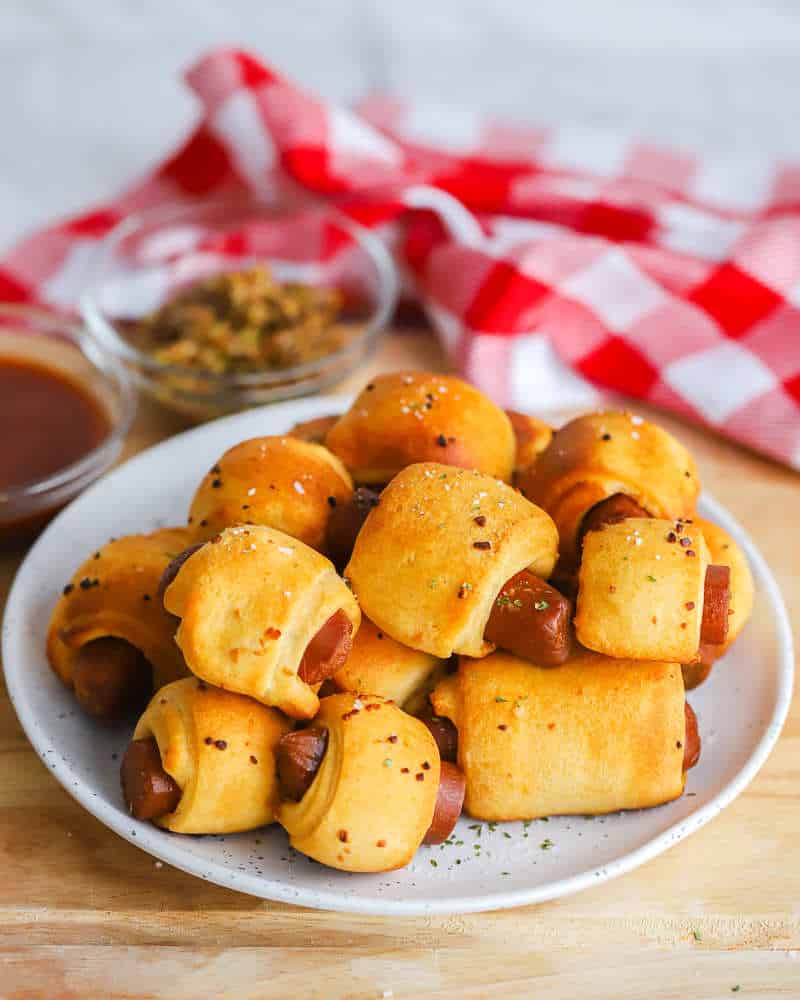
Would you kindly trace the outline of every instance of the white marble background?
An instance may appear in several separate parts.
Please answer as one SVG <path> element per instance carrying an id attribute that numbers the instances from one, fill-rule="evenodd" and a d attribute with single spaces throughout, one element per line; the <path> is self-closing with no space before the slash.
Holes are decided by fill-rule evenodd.
<path id="1" fill-rule="evenodd" d="M 292 0 L 291 4 L 266 0 L 0 0 L 0 249 L 31 227 L 104 198 L 160 157 L 192 121 L 193 103 L 179 82 L 179 70 L 208 47 L 219 44 L 245 45 L 310 87 L 344 102 L 380 88 L 447 105 L 462 105 L 542 123 L 567 121 L 635 132 L 661 141 L 753 156 L 778 154 L 800 156 L 800 0 L 557 0 Z"/>

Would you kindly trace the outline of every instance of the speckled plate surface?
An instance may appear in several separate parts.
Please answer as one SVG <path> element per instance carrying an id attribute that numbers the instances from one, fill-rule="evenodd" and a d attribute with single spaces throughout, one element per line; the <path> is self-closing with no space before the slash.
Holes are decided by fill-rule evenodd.
<path id="1" fill-rule="evenodd" d="M 157 858 L 204 879 L 252 895 L 312 907 L 364 913 L 403 915 L 476 911 L 532 903 L 566 895 L 628 871 L 665 850 L 709 821 L 741 792 L 762 765 L 780 733 L 790 702 L 793 672 L 792 639 L 787 615 L 774 578 L 748 537 L 723 508 L 705 496 L 700 511 L 729 530 L 746 550 L 757 582 L 754 618 L 732 651 L 689 698 L 699 717 L 703 748 L 701 763 L 689 773 L 686 794 L 677 801 L 654 809 L 591 819 L 559 818 L 528 823 L 477 824 L 464 816 L 448 846 L 420 849 L 408 869 L 383 875 L 351 875 L 326 869 L 289 850 L 286 835 L 276 826 L 247 835 L 195 837 L 175 835 L 128 817 L 119 792 L 118 759 L 130 736 L 130 727 L 105 728 L 84 717 L 47 665 L 44 651 L 47 622 L 62 585 L 85 556 L 111 536 L 184 522 L 193 489 L 210 464 L 230 445 L 254 435 L 283 432 L 296 421 L 342 409 L 347 402 L 340 397 L 294 401 L 225 418 L 173 438 L 137 456 L 96 484 L 57 517 L 30 551 L 17 576 L 7 606 L 3 630 L 3 658 L 8 689 L 21 722 L 33 746 L 56 778 L 82 805 L 112 830 Z"/>

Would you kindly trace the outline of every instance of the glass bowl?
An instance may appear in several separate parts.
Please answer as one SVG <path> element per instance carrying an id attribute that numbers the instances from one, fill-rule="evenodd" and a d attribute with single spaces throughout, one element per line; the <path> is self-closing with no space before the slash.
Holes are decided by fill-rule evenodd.
<path id="1" fill-rule="evenodd" d="M 160 207 L 127 217 L 99 245 L 92 279 L 81 298 L 81 311 L 96 341 L 125 364 L 139 386 L 160 402 L 195 419 L 206 419 L 270 402 L 315 393 L 343 379 L 371 353 L 392 314 L 397 296 L 397 276 L 390 254 L 374 234 L 326 207 L 306 207 L 290 212 L 265 200 L 244 196 Z M 252 372 L 210 372 L 160 361 L 135 345 L 135 323 L 193 281 L 230 271 L 242 270 L 259 264 L 267 266 L 278 281 L 336 288 L 344 294 L 345 308 L 341 322 L 348 324 L 344 346 L 314 361 L 284 368 Z"/>
<path id="2" fill-rule="evenodd" d="M 136 390 L 123 364 L 113 356 L 101 350 L 82 324 L 30 307 L 0 304 L 0 358 L 44 367 L 88 393 L 99 405 L 107 420 L 108 432 L 100 443 L 78 460 L 41 478 L 0 488 L 0 544 L 6 547 L 28 541 L 56 512 L 107 470 L 118 457 L 136 411 Z"/>

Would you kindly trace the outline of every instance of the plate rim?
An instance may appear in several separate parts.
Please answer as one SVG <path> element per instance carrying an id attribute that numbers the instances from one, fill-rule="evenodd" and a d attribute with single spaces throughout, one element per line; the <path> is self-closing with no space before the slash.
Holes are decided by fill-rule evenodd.
<path id="1" fill-rule="evenodd" d="M 17 605 L 24 606 L 23 588 L 28 566 L 38 549 L 46 547 L 73 505 L 102 492 L 108 479 L 135 464 L 147 465 L 156 451 L 175 447 L 175 442 L 203 436 L 209 426 L 238 423 L 244 417 L 262 413 L 267 421 L 289 408 L 300 419 L 327 410 L 342 411 L 351 396 L 325 395 L 302 400 L 291 400 L 233 414 L 174 435 L 139 452 L 100 479 L 59 513 L 27 552 L 16 573 L 8 595 L 2 628 L 2 657 L 6 688 L 22 729 L 38 757 L 63 788 L 99 822 L 151 856 L 202 880 L 258 898 L 329 911 L 382 916 L 422 916 L 482 912 L 535 904 L 567 896 L 627 873 L 661 854 L 709 822 L 741 794 L 765 763 L 781 732 L 791 704 L 794 675 L 794 645 L 789 616 L 777 581 L 757 546 L 736 519 L 705 490 L 701 497 L 704 513 L 722 525 L 741 546 L 773 610 L 777 634 L 778 668 L 775 706 L 758 742 L 740 770 L 704 805 L 639 846 L 604 865 L 535 886 L 487 894 L 459 896 L 421 902 L 342 894 L 334 889 L 298 887 L 280 879 L 234 871 L 221 862 L 195 858 L 157 829 L 132 831 L 127 817 L 78 781 L 67 762 L 53 754 L 36 715 L 25 696 L 20 670 L 9 667 L 24 636 L 14 628 Z"/>

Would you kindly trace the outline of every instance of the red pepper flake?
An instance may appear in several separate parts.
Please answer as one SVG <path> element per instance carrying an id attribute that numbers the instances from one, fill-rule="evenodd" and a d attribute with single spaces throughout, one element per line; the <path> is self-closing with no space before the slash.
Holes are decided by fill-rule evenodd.
<path id="1" fill-rule="evenodd" d="M 377 634 L 377 639 L 382 640 L 384 637 L 384 633 L 380 631 Z"/>
<path id="2" fill-rule="evenodd" d="M 401 769 L 401 773 L 405 774 L 409 773 L 409 769 L 408 767 L 404 767 L 402 768 Z"/>
<path id="3" fill-rule="evenodd" d="M 214 744 L 217 749 L 221 751 L 227 749 L 227 742 L 222 739 L 217 739 Z"/>
<path id="4" fill-rule="evenodd" d="M 485 526 L 487 518 L 483 515 L 479 515 L 473 518 L 474 523 L 481 527 Z"/>
<path id="5" fill-rule="evenodd" d="M 377 710 L 381 707 L 380 703 L 370 703 L 365 706 L 365 711 Z"/>
<path id="6" fill-rule="evenodd" d="M 100 551 L 96 551 L 98 552 L 95 552 L 93 557 L 95 560 L 99 560 L 101 558 L 101 554 Z"/>
<path id="7" fill-rule="evenodd" d="M 386 841 L 387 840 L 381 839 L 377 841 L 376 842 L 376 847 L 380 848 L 384 848 L 386 845 Z"/>
<path id="8" fill-rule="evenodd" d="M 376 386 L 372 383 L 371 383 L 366 386 L 366 391 L 374 391 L 375 387 Z"/>
<path id="9" fill-rule="evenodd" d="M 62 589 L 62 594 L 65 596 L 69 595 L 74 589 L 74 584 L 69 583 Z"/>
<path id="10" fill-rule="evenodd" d="M 248 504 L 242 504 L 241 508 L 242 510 L 246 510 L 250 508 L 250 505 Z"/>
<path id="11" fill-rule="evenodd" d="M 423 763 L 422 761 L 421 767 L 425 770 L 430 770 L 431 765 L 428 761 L 424 761 Z"/>
<path id="12" fill-rule="evenodd" d="M 359 713 L 360 710 L 356 708 L 352 708 L 352 709 L 345 713 L 341 717 L 343 721 L 347 721 Z"/>
<path id="13" fill-rule="evenodd" d="M 685 630 L 688 627 L 686 622 L 682 622 L 681 625 L 681 629 Z"/>
<path id="14" fill-rule="evenodd" d="M 258 760 L 254 755 L 250 755 L 249 759 L 251 764 L 256 765 L 258 764 Z"/>
<path id="15" fill-rule="evenodd" d="M 440 434 L 436 440 L 437 445 L 441 447 L 447 447 L 447 439 L 444 434 Z"/>
<path id="16" fill-rule="evenodd" d="M 611 584 L 608 589 L 610 593 L 615 593 L 617 589 L 615 585 Z"/>
<path id="17" fill-rule="evenodd" d="M 498 730 L 504 731 L 508 728 L 507 724 L 501 724 L 497 726 Z"/>
<path id="18" fill-rule="evenodd" d="M 392 734 L 387 738 L 387 742 L 392 743 L 397 743 L 398 739 L 398 735 Z"/>
<path id="19" fill-rule="evenodd" d="M 423 781 L 425 776 L 423 772 L 418 772 L 415 776 L 416 780 L 419 781 Z"/>
<path id="20" fill-rule="evenodd" d="M 610 433 L 607 432 L 603 434 L 601 439 L 604 441 L 609 441 L 613 438 L 612 437 Z"/>
<path id="21" fill-rule="evenodd" d="M 211 482 L 212 488 L 216 489 L 221 488 L 222 484 L 222 483 L 221 479 L 217 478 Z"/>
<path id="22" fill-rule="evenodd" d="M 688 557 L 693 557 L 697 556 L 695 551 L 691 549 L 687 549 L 684 554 Z"/>
<path id="23" fill-rule="evenodd" d="M 685 607 L 686 609 L 692 611 L 695 607 L 695 602 L 693 601 L 688 601 L 690 602 L 686 602 Z"/>
<path id="24" fill-rule="evenodd" d="M 145 593 L 144 595 L 143 593 L 143 601 L 148 602 L 151 600 L 151 596 L 149 594 Z"/>
<path id="25" fill-rule="evenodd" d="M 214 741 L 212 737 L 209 736 L 205 737 L 204 742 L 207 745 L 212 745 Z"/>
<path id="26" fill-rule="evenodd" d="M 205 527 L 208 525 L 208 521 L 206 519 L 202 519 L 199 523 L 200 528 L 201 527 Z"/>
<path id="27" fill-rule="evenodd" d="M 548 725 L 548 730 L 552 730 L 555 729 L 555 725 L 557 725 L 553 722 L 550 722 Z"/>
<path id="28" fill-rule="evenodd" d="M 668 543 L 677 543 L 677 536 L 675 532 L 671 531 L 666 535 L 666 539 Z"/>
<path id="29" fill-rule="evenodd" d="M 491 542 L 483 540 L 481 541 L 477 541 L 473 543 L 473 548 L 480 550 L 491 550 Z"/>
<path id="30" fill-rule="evenodd" d="M 269 639 L 277 639 L 282 635 L 281 630 L 277 629 L 273 627 L 269 627 L 264 631 L 264 636 Z"/>
<path id="31" fill-rule="evenodd" d="M 167 699 L 165 698 L 161 698 L 159 703 L 162 705 L 168 704 L 167 703 Z"/>
<path id="32" fill-rule="evenodd" d="M 680 538 L 680 545 L 683 547 L 687 547 L 692 544 L 691 537 L 685 536 Z"/>
<path id="33" fill-rule="evenodd" d="M 340 829 L 337 834 L 337 836 L 340 842 L 347 843 L 349 838 L 348 831 L 344 829 Z"/>
<path id="34" fill-rule="evenodd" d="M 679 740 L 677 741 L 676 742 L 676 748 L 678 749 L 682 749 L 683 747 L 683 745 L 681 741 Z"/>
<path id="35" fill-rule="evenodd" d="M 458 599 L 464 599 L 470 588 L 467 587 L 463 584 L 461 584 L 458 591 L 457 595 Z"/>
<path id="36" fill-rule="evenodd" d="M 337 502 L 336 497 L 331 495 L 327 497 L 327 502 L 330 508 L 334 508 L 337 506 Z"/>

